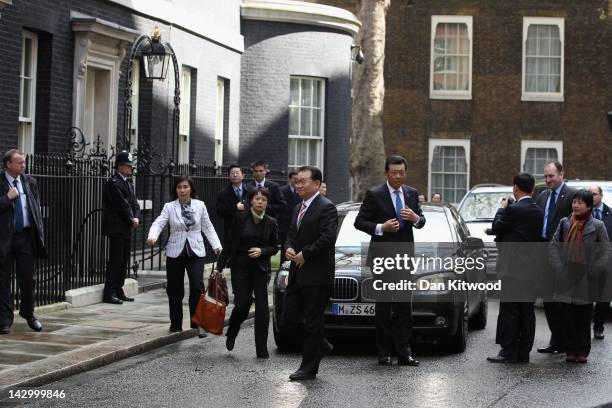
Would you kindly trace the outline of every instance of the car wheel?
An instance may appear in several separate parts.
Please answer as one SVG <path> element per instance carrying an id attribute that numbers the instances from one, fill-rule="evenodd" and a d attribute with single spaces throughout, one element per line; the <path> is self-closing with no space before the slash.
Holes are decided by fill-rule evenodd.
<path id="1" fill-rule="evenodd" d="M 280 351 L 294 351 L 299 349 L 299 344 L 294 336 L 288 333 L 283 332 L 277 325 L 276 322 L 273 322 L 273 332 L 275 343 L 277 347 Z"/>
<path id="2" fill-rule="evenodd" d="M 485 292 L 484 299 L 480 303 L 477 312 L 470 318 L 469 323 L 469 329 L 480 330 L 485 329 L 487 324 L 488 304 L 488 298 Z"/>
<path id="3" fill-rule="evenodd" d="M 460 353 L 465 351 L 467 345 L 468 327 L 469 322 L 468 313 L 468 305 L 465 301 L 461 313 L 459 313 L 457 325 L 457 329 L 454 335 L 450 337 L 447 343 L 447 349 L 452 352 L 456 353 Z"/>

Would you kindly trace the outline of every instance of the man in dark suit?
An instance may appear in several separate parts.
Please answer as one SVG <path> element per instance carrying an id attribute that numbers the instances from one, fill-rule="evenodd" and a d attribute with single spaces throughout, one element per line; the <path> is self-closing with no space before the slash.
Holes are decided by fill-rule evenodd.
<path id="1" fill-rule="evenodd" d="M 272 198 L 268 205 L 266 212 L 268 215 L 278 220 L 283 214 L 287 205 L 278 184 L 270 180 L 266 180 L 267 168 L 266 162 L 261 161 L 257 161 L 252 163 L 251 167 L 254 179 L 251 185 L 252 188 L 257 187 L 263 187 L 269 190 Z"/>
<path id="2" fill-rule="evenodd" d="M 15 269 L 21 296 L 19 311 L 20 316 L 24 318 L 31 329 L 38 332 L 42 330 L 42 325 L 34 314 L 34 302 L 35 280 L 34 276 L 35 258 L 43 258 L 47 256 L 44 238 L 43 222 L 36 179 L 24 174 L 26 165 L 25 154 L 17 149 L 11 149 L 3 156 L 3 171 L 0 171 L 0 242 L 0 334 L 8 334 L 14 319 L 13 304 L 11 293 L 11 277 L 13 269 Z"/>
<path id="3" fill-rule="evenodd" d="M 533 263 L 534 245 L 518 244 L 540 242 L 544 213 L 531 196 L 536 181 L 530 174 L 521 173 L 513 179 L 513 193 L 517 203 L 509 204 L 509 198 L 504 198 L 492 224 L 492 233 L 496 235 L 496 241 L 502 243 L 499 253 L 497 273 L 502 282 L 502 293 L 498 318 L 496 341 L 502 348 L 496 356 L 486 358 L 488 361 L 497 363 L 516 362 L 529 363 L 529 354 L 533 346 L 535 334 L 535 314 L 534 309 L 535 293 L 531 293 L 535 280 L 534 272 L 537 273 L 537 268 L 525 268 Z"/>
<path id="4" fill-rule="evenodd" d="M 335 272 L 335 245 L 338 222 L 338 216 L 336 208 L 332 202 L 318 192 L 322 179 L 322 173 L 317 167 L 305 166 L 298 170 L 296 185 L 297 191 L 303 201 L 293 216 L 287 239 L 286 258 L 292 262 L 285 295 L 282 320 L 284 325 L 294 326 L 303 320 L 304 344 L 302 361 L 298 370 L 289 376 L 292 381 L 314 379 L 317 375 L 321 359 L 331 351 L 332 347 L 324 336 L 324 312 L 330 298 Z"/>
<path id="5" fill-rule="evenodd" d="M 132 175 L 133 167 L 131 156 L 127 151 L 118 152 L 115 162 L 115 174 L 103 185 L 103 200 L 104 212 L 102 233 L 109 238 L 109 259 L 107 263 L 106 276 L 103 298 L 104 303 L 121 304 L 125 301 L 135 300 L 126 296 L 123 290 L 124 283 L 129 261 L 132 231 L 139 226 L 140 208 L 135 195 L 134 188 L 128 178 Z"/>
<path id="6" fill-rule="evenodd" d="M 297 171 L 293 170 L 288 174 L 288 184 L 281 187 L 281 193 L 285 199 L 286 205 L 282 216 L 278 218 L 279 234 L 279 238 L 281 246 L 281 257 L 283 262 L 285 259 L 285 243 L 294 211 L 298 204 L 302 201 L 296 190 L 295 183 L 297 176 Z"/>
<path id="7" fill-rule="evenodd" d="M 610 294 L 605 292 L 606 288 L 608 288 L 609 282 L 605 282 L 611 278 L 603 276 L 599 286 L 602 291 L 598 302 L 596 302 L 593 318 L 594 326 L 593 325 L 594 338 L 600 340 L 604 339 L 604 325 L 610 314 Z M 589 189 L 593 196 L 593 207 L 592 216 L 604 222 L 609 238 L 612 237 L 612 214 L 610 209 L 603 201 L 603 192 L 600 186 L 591 186 Z"/>
<path id="8" fill-rule="evenodd" d="M 563 165 L 557 161 L 553 161 L 546 164 L 544 168 L 544 178 L 548 188 L 540 193 L 536 198 L 536 202 L 544 212 L 544 220 L 540 238 L 544 242 L 550 242 L 562 218 L 566 217 L 572 213 L 572 199 L 576 190 L 564 184 L 564 172 Z M 545 347 L 536 349 L 540 353 L 550 353 L 555 354 L 562 351 L 562 328 L 560 303 L 551 301 L 554 282 L 554 277 L 551 267 L 546 263 L 544 267 L 544 277 L 542 285 L 542 296 L 544 300 L 544 308 L 547 321 L 551 334 L 549 344 Z"/>
<path id="9" fill-rule="evenodd" d="M 249 204 L 247 197 L 248 193 L 253 187 L 243 183 L 244 177 L 243 171 L 239 165 L 234 163 L 229 166 L 229 178 L 230 184 L 217 195 L 216 209 L 217 215 L 223 219 L 223 226 L 224 230 L 222 240 L 223 246 L 225 247 L 225 241 L 229 235 L 233 219 L 236 213 L 245 211 Z"/>
<path id="10" fill-rule="evenodd" d="M 379 243 L 414 242 L 412 228 L 422 228 L 425 224 L 425 219 L 421 210 L 416 189 L 403 184 L 406 176 L 407 164 L 406 159 L 401 156 L 391 156 L 386 159 L 385 168 L 386 183 L 368 190 L 354 224 L 356 228 L 371 235 L 370 248 L 366 263 L 370 267 L 374 256 L 374 246 Z M 419 362 L 412 357 L 410 349 L 410 343 L 412 327 L 412 316 L 411 303 L 405 302 L 377 302 L 375 311 L 376 329 L 376 336 L 379 364 L 384 365 L 392 365 L 391 356 L 392 348 L 396 351 L 399 365 L 418 366 Z"/>

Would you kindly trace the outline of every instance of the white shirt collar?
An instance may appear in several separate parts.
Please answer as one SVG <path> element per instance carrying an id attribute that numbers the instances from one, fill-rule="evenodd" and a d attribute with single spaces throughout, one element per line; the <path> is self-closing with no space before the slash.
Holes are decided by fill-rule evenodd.
<path id="1" fill-rule="evenodd" d="M 399 191 L 403 196 L 403 190 L 401 186 L 396 190 L 390 185 L 388 181 L 386 183 L 389 191 L 392 195 L 396 192 L 394 191 Z"/>
<path id="2" fill-rule="evenodd" d="M 303 201 L 303 205 L 305 205 L 307 209 L 309 206 L 316 197 L 320 194 L 318 190 L 314 195 L 307 200 L 305 201 Z"/>
<path id="3" fill-rule="evenodd" d="M 257 186 L 261 186 L 259 185 L 264 186 L 265 184 L 265 180 L 266 182 L 265 176 L 264 179 L 260 182 L 259 182 L 255 180 L 255 185 Z"/>
<path id="4" fill-rule="evenodd" d="M 594 207 L 597 209 L 601 210 L 603 214 L 603 203 L 604 205 L 603 200 L 598 207 Z"/>
<path id="5" fill-rule="evenodd" d="M 13 183 L 16 178 L 19 182 L 19 176 L 18 174 L 17 178 L 12 177 L 8 172 L 5 172 L 6 178 L 12 188 L 14 186 Z"/>
<path id="6" fill-rule="evenodd" d="M 522 200 L 526 198 L 530 198 L 530 196 L 528 195 L 526 195 L 522 197 L 518 200 L 516 201 L 519 202 Z"/>

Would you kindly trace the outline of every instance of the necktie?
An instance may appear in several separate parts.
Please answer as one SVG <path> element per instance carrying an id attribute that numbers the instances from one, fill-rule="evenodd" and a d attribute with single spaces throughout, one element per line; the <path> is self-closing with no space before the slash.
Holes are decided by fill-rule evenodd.
<path id="1" fill-rule="evenodd" d="M 599 220 L 602 220 L 602 214 L 601 209 L 597 208 L 595 209 L 594 210 L 595 218 Z"/>
<path id="2" fill-rule="evenodd" d="M 236 188 L 235 191 L 235 193 L 239 201 L 241 201 L 241 195 L 242 197 L 241 190 L 240 188 Z"/>
<path id="3" fill-rule="evenodd" d="M 15 216 L 15 228 L 16 232 L 20 232 L 23 229 L 24 225 L 24 217 L 23 210 L 21 202 L 21 196 L 19 196 L 14 200 Z M 15 188 L 18 189 L 18 182 L 16 178 L 13 182 Z"/>
<path id="4" fill-rule="evenodd" d="M 298 213 L 297 224 L 298 228 L 299 228 L 303 217 L 306 211 L 307 207 L 305 203 L 303 203 L 300 210 L 299 215 Z"/>
<path id="5" fill-rule="evenodd" d="M 402 208 L 402 204 L 400 196 L 400 192 L 401 191 L 398 190 L 394 191 L 395 197 L 395 207 L 397 218 L 399 222 L 400 226 L 400 230 L 403 229 L 405 221 L 401 218 L 401 216 L 400 212 Z"/>
<path id="6" fill-rule="evenodd" d="M 547 214 L 545 230 L 546 231 L 548 227 L 549 222 L 552 216 L 552 213 L 556 203 L 556 192 L 555 190 L 551 190 L 550 198 L 547 209 Z"/>

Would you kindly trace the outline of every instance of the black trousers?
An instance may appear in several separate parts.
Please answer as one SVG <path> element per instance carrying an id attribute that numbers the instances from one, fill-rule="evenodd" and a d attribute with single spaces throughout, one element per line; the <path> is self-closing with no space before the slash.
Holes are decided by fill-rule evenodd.
<path id="1" fill-rule="evenodd" d="M 184 250 L 180 257 L 175 258 L 167 257 L 166 262 L 166 268 L 167 284 L 166 291 L 168 296 L 170 321 L 173 328 L 182 328 L 183 314 L 183 308 L 182 303 L 184 296 L 184 281 L 185 271 L 187 271 L 189 282 L 189 302 L 190 318 L 194 314 L 199 298 L 203 290 L 203 282 L 204 258 L 193 255 L 187 256 Z M 191 327 L 196 328 L 192 323 Z"/>
<path id="2" fill-rule="evenodd" d="M 323 350 L 322 348 L 327 342 L 324 335 L 325 309 L 329 301 L 331 290 L 331 286 L 300 286 L 296 284 L 288 286 L 285 293 L 283 309 L 282 324 L 290 327 L 294 327 L 303 321 L 303 356 L 300 369 L 308 373 L 316 374 L 318 372 Z"/>
<path id="3" fill-rule="evenodd" d="M 594 330 L 603 330 L 605 323 L 609 317 L 610 313 L 610 302 L 597 302 L 594 309 L 593 319 L 594 327 L 593 325 Z"/>
<path id="4" fill-rule="evenodd" d="M 4 258 L 0 258 L 0 326 L 11 326 L 14 319 L 13 306 L 13 302 L 11 294 L 11 277 L 14 267 L 20 292 L 20 315 L 25 318 L 32 317 L 34 310 L 34 291 L 36 282 L 34 276 L 35 257 L 34 257 L 32 229 L 28 228 L 14 234 L 10 253 Z"/>
<path id="5" fill-rule="evenodd" d="M 543 302 L 545 314 L 548 326 L 551 333 L 549 345 L 562 348 L 563 344 L 564 344 L 563 339 L 563 315 L 561 303 L 557 302 Z"/>
<path id="6" fill-rule="evenodd" d="M 390 356 L 394 349 L 399 358 L 406 358 L 411 354 L 410 345 L 412 329 L 412 316 L 411 303 L 405 302 L 377 302 L 375 310 L 376 334 L 376 342 L 379 358 Z"/>
<path id="7" fill-rule="evenodd" d="M 107 263 L 106 274 L 106 280 L 104 290 L 104 297 L 109 297 L 113 296 L 124 297 L 123 286 L 125 282 L 126 272 L 129 265 L 129 261 L 131 240 L 129 238 L 117 237 L 109 237 L 109 259 Z"/>
<path id="8" fill-rule="evenodd" d="M 591 347 L 591 334 L 590 332 L 593 309 L 593 304 L 579 305 L 562 303 L 561 307 L 563 319 L 563 332 L 564 346 L 566 353 L 581 354 L 589 354 Z"/>
<path id="9" fill-rule="evenodd" d="M 229 321 L 229 326 L 227 332 L 227 336 L 232 337 L 237 337 L 241 325 L 247 317 L 254 298 L 255 302 L 255 319 L 254 324 L 256 353 L 263 353 L 267 351 L 267 345 L 270 315 L 269 314 L 268 293 L 267 288 L 269 280 L 267 271 L 263 271 L 249 258 L 245 255 L 246 259 L 237 259 L 234 266 L 231 269 L 231 276 L 232 288 L 234 296 L 234 306 Z"/>
<path id="10" fill-rule="evenodd" d="M 502 353 L 507 356 L 515 357 L 527 357 L 533 346 L 535 334 L 535 315 L 533 302 L 500 302 L 497 326 L 496 341 L 502 348 Z"/>

